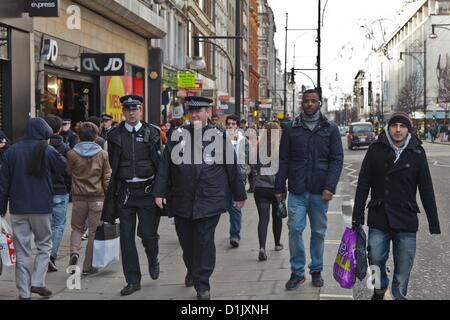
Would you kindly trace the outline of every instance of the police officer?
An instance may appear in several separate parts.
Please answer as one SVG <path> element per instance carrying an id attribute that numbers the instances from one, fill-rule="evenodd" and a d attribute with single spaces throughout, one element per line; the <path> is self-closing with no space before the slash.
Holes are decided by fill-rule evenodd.
<path id="1" fill-rule="evenodd" d="M 185 99 L 191 124 L 182 126 L 173 132 L 171 140 L 167 143 L 158 172 L 154 190 L 155 200 L 158 207 L 163 208 L 167 205 L 169 215 L 175 217 L 175 226 L 179 241 L 183 251 L 183 259 L 187 269 L 185 283 L 187 287 L 194 286 L 199 300 L 210 300 L 210 288 L 209 279 L 214 269 L 216 256 L 214 238 L 215 229 L 219 221 L 220 214 L 226 211 L 228 193 L 232 192 L 236 208 L 242 208 L 246 198 L 245 188 L 232 146 L 223 131 L 216 128 L 208 123 L 208 109 L 212 103 L 211 99 L 200 97 L 189 97 Z M 212 143 L 217 140 L 222 142 L 218 148 L 210 148 Z M 231 164 L 226 163 L 227 149 L 231 156 Z"/>
<path id="2" fill-rule="evenodd" d="M 108 133 L 110 132 L 112 128 L 112 124 L 113 118 L 111 115 L 106 114 L 102 114 L 101 117 L 101 131 L 100 135 L 103 139 L 107 140 Z"/>
<path id="3" fill-rule="evenodd" d="M 60 135 L 62 136 L 63 140 L 64 143 L 71 149 L 79 142 L 79 138 L 76 132 L 72 131 L 71 128 L 71 119 L 67 118 L 64 118 L 62 124 Z"/>
<path id="4" fill-rule="evenodd" d="M 152 187 L 158 168 L 161 153 L 160 133 L 155 127 L 140 120 L 142 109 L 143 98 L 135 95 L 128 95 L 120 98 L 123 108 L 123 113 L 126 120 L 108 133 L 108 150 L 112 171 L 111 179 L 103 209 L 102 220 L 113 224 L 118 217 L 120 221 L 120 238 L 123 270 L 127 284 L 121 291 L 121 295 L 129 295 L 140 289 L 141 274 L 138 254 L 135 242 L 136 217 L 138 217 L 137 235 L 141 238 L 147 256 L 150 276 L 155 280 L 159 278 L 158 244 L 159 236 L 157 232 L 160 221 L 160 217 L 157 213 L 152 192 Z"/>

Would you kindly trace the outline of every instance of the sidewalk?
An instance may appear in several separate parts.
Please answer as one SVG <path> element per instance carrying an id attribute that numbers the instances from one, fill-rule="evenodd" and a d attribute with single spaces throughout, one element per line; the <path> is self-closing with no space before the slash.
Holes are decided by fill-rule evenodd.
<path id="1" fill-rule="evenodd" d="M 450 141 L 442 142 L 441 143 L 440 139 L 436 139 L 434 143 L 435 144 L 450 145 Z M 428 143 L 433 144 L 431 141 L 432 140 L 427 139 L 425 140 L 421 140 Z"/>
<path id="2" fill-rule="evenodd" d="M 263 262 L 257 260 L 259 249 L 257 234 L 258 217 L 253 194 L 249 194 L 243 213 L 242 239 L 238 248 L 230 248 L 228 235 L 229 217 L 227 213 L 223 214 L 216 231 L 216 246 L 217 254 L 216 267 L 211 280 L 211 291 L 212 299 L 229 300 L 302 300 L 335 299 L 352 299 L 352 290 L 341 289 L 332 274 L 332 267 L 345 225 L 341 210 L 342 197 L 340 193 L 345 185 L 341 183 L 336 196 L 330 204 L 328 219 L 328 229 L 325 243 L 324 266 L 323 278 L 326 284 L 321 288 L 312 287 L 310 274 L 306 274 L 307 282 L 296 291 L 286 291 L 284 286 L 290 275 L 287 218 L 283 222 L 282 242 L 285 248 L 281 251 L 274 251 L 274 242 L 270 222 L 266 247 L 268 260 Z M 70 211 L 69 207 L 69 218 L 58 258 L 56 262 L 60 271 L 47 274 L 47 285 L 54 293 L 52 300 L 72 300 L 76 299 L 89 300 L 111 299 L 132 300 L 169 300 L 173 299 L 196 300 L 195 290 L 184 286 L 185 269 L 182 259 L 182 252 L 174 228 L 167 217 L 162 217 L 159 230 L 160 238 L 160 257 L 161 271 L 160 278 L 155 281 L 150 278 L 144 251 L 141 242 L 137 239 L 138 250 L 141 258 L 142 290 L 123 298 L 119 292 L 125 284 L 121 263 L 110 266 L 96 274 L 81 278 L 81 290 L 68 290 L 65 283 L 69 276 L 65 271 L 69 261 Z M 13 268 L 5 268 L 0 280 L 0 299 L 17 299 Z M 309 242 L 310 232 L 308 224 L 304 234 L 307 260 L 307 265 L 310 261 L 309 254 Z M 83 241 L 83 252 L 87 241 Z M 33 299 L 40 299 L 37 295 L 33 295 Z M 80 264 L 84 257 L 80 256 Z"/>

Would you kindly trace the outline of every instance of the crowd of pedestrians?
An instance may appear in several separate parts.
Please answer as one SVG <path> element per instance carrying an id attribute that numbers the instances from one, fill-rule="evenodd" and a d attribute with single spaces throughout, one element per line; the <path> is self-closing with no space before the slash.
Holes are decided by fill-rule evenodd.
<path id="1" fill-rule="evenodd" d="M 122 267 L 126 282 L 120 291 L 120 295 L 129 295 L 141 289 L 140 259 L 136 245 L 136 235 L 142 240 L 150 276 L 155 281 L 160 275 L 159 250 L 159 226 L 161 216 L 166 215 L 174 219 L 175 230 L 183 252 L 182 257 L 186 269 L 185 286 L 195 288 L 199 300 L 211 299 L 210 278 L 214 271 L 216 262 L 215 231 L 222 213 L 229 213 L 229 242 L 231 248 L 238 248 L 241 241 L 242 217 L 248 193 L 253 193 L 259 219 L 255 229 L 259 240 L 258 261 L 267 261 L 267 236 L 271 218 L 274 248 L 277 252 L 286 248 L 281 242 L 283 219 L 287 217 L 288 247 L 290 255 L 290 276 L 285 285 L 286 290 L 294 290 L 305 284 L 307 267 L 314 287 L 324 286 L 322 274 L 329 202 L 333 199 L 342 170 L 344 154 L 338 127 L 321 113 L 320 91 L 314 89 L 303 92 L 301 113 L 292 121 L 281 124 L 275 121 L 252 127 L 235 115 L 228 115 L 222 124 L 217 117 L 209 117 L 213 100 L 202 97 L 186 97 L 184 103 L 188 119 L 183 121 L 183 112 L 177 112 L 169 125 L 162 128 L 141 121 L 143 97 L 130 94 L 121 98 L 124 121 L 114 126 L 112 116 L 105 114 L 100 118 L 92 117 L 71 127 L 71 121 L 54 116 L 28 119 L 25 137 L 13 145 L 0 130 L 0 215 L 5 216 L 9 211 L 17 257 L 16 268 L 16 284 L 20 299 L 30 299 L 32 293 L 47 297 L 52 295 L 45 282 L 47 272 L 58 272 L 57 259 L 71 201 L 70 265 L 78 265 L 83 235 L 87 231 L 87 242 L 82 269 L 84 276 L 98 272 L 93 265 L 93 244 L 97 228 L 104 223 L 119 224 Z M 404 114 L 394 114 L 376 142 L 370 146 L 361 168 L 353 217 L 354 228 L 365 224 L 364 211 L 368 194 L 371 190 L 368 219 L 369 233 L 368 244 L 369 262 L 385 270 L 391 240 L 393 244 L 395 269 L 392 290 L 395 299 L 406 299 L 409 274 L 413 264 L 418 223 L 415 196 L 418 187 L 428 217 L 432 234 L 439 234 L 440 230 L 433 188 L 424 150 L 413 133 L 411 120 Z M 308 219 L 311 225 L 310 262 L 307 266 L 303 235 Z M 374 291 L 374 299 L 382 298 L 388 286 L 387 273 L 382 271 L 382 287 Z M 38 254 L 33 264 L 31 245 L 33 235 Z M 395 199 L 403 200 L 400 206 Z"/>

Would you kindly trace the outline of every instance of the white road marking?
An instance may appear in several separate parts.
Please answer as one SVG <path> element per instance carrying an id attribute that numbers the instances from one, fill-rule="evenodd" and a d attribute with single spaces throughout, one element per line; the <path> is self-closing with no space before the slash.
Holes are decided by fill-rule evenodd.
<path id="1" fill-rule="evenodd" d="M 443 167 L 450 168 L 450 165 L 439 164 L 439 163 L 438 161 L 434 161 L 433 164 L 433 166 L 439 167 Z"/>
<path id="2" fill-rule="evenodd" d="M 341 241 L 342 240 L 325 240 L 325 244 L 332 245 L 340 245 Z"/>
<path id="3" fill-rule="evenodd" d="M 320 300 L 337 299 L 343 299 L 354 300 L 353 295 L 349 295 L 331 294 L 320 294 Z"/>

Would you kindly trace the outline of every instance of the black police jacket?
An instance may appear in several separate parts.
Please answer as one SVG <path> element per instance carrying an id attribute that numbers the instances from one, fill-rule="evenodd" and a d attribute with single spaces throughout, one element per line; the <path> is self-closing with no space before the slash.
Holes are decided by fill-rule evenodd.
<path id="1" fill-rule="evenodd" d="M 108 134 L 108 151 L 109 161 L 112 169 L 112 173 L 110 182 L 105 199 L 102 214 L 102 221 L 113 222 L 118 217 L 116 205 L 118 193 L 120 188 L 120 184 L 123 182 L 123 178 L 119 176 L 121 161 L 125 158 L 123 157 L 129 146 L 129 141 L 126 139 L 130 137 L 130 134 L 125 127 L 125 122 L 123 122 L 117 127 L 112 129 Z M 152 162 L 152 172 L 157 172 L 161 156 L 161 147 L 160 132 L 153 126 L 142 121 L 141 120 L 142 126 L 135 138 L 137 143 L 145 147 Z M 142 148 L 139 148 L 139 152 L 143 152 Z"/>
<path id="2" fill-rule="evenodd" d="M 419 208 L 416 202 L 416 193 L 418 188 L 427 217 L 431 234 L 440 234 L 440 228 L 434 192 L 426 155 L 419 139 L 413 135 L 405 150 L 401 154 L 399 160 L 395 163 L 395 154 L 388 141 L 384 130 L 376 141 L 371 145 L 364 159 L 360 170 L 353 213 L 353 223 L 357 225 L 364 224 L 364 217 L 365 205 L 369 191 L 371 191 L 371 199 L 368 204 L 368 214 L 367 225 L 387 232 L 406 232 L 413 233 L 418 231 L 418 218 Z"/>
<path id="3" fill-rule="evenodd" d="M 167 198 L 168 215 L 196 219 L 204 218 L 218 215 L 226 211 L 229 192 L 231 192 L 235 201 L 241 201 L 246 200 L 246 192 L 232 144 L 225 136 L 224 132 L 210 125 L 204 127 L 201 131 L 212 133 L 214 137 L 209 141 L 194 141 L 194 128 L 188 125 L 178 128 L 172 135 L 172 139 L 168 141 L 164 151 L 153 190 L 155 197 Z M 222 140 L 222 148 L 212 151 L 213 142 Z M 189 135 L 192 139 L 182 139 L 178 142 L 178 137 L 185 134 Z M 227 164 L 226 159 L 227 150 L 232 152 L 228 154 L 231 163 Z M 194 161 L 196 151 L 201 156 L 197 158 L 198 165 Z M 181 161 L 176 155 L 184 157 L 185 161 Z M 222 158 L 222 164 L 218 160 Z"/>

